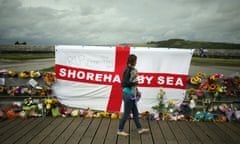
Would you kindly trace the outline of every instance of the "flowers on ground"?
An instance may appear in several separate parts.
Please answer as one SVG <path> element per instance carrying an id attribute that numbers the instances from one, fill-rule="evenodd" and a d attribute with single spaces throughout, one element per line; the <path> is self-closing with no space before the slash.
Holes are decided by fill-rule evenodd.
<path id="1" fill-rule="evenodd" d="M 237 74 L 227 77 L 221 74 L 215 73 L 217 74 L 208 75 L 202 72 L 198 72 L 196 75 L 189 77 L 189 81 L 186 91 L 185 100 L 179 107 L 174 99 L 166 100 L 166 93 L 163 88 L 160 88 L 156 98 L 159 103 L 151 108 L 157 113 L 152 113 L 147 110 L 139 115 L 140 119 L 153 120 L 177 120 L 200 121 L 211 121 L 220 122 L 231 121 L 235 119 L 240 120 L 240 106 L 239 102 L 240 92 L 240 75 Z M 41 73 L 37 71 L 23 72 L 17 73 L 11 70 L 0 73 L 1 78 L 0 93 L 2 95 L 16 96 L 21 95 L 29 96 L 29 98 L 25 99 L 21 104 L 15 103 L 8 109 L 1 110 L 1 112 L 6 114 L 10 118 L 15 118 L 19 117 L 24 118 L 30 117 L 49 116 L 57 117 L 60 116 L 65 117 L 70 116 L 74 117 L 95 118 L 109 118 L 113 119 L 117 118 L 121 118 L 122 114 L 121 112 L 117 113 L 113 113 L 104 111 L 95 111 L 90 108 L 85 109 L 73 108 L 62 105 L 56 97 L 48 97 L 48 94 L 51 93 L 51 86 L 56 80 L 55 73 L 49 72 L 45 73 Z M 5 77 L 12 79 L 13 77 L 26 80 L 28 85 L 14 86 L 4 86 L 4 79 Z M 45 84 L 45 86 L 40 85 L 38 81 L 40 78 L 44 78 L 42 80 Z M 32 96 L 41 96 L 37 100 L 32 98 Z M 29 82 L 27 78 L 31 79 Z"/>
<path id="2" fill-rule="evenodd" d="M 212 112 L 216 113 L 212 115 L 208 114 L 208 118 L 203 120 L 211 119 L 215 118 L 215 120 L 217 116 L 221 117 L 219 121 L 224 121 L 224 117 L 228 120 L 230 121 L 232 119 L 233 115 L 233 110 L 234 108 L 236 112 L 238 108 L 239 110 L 239 105 L 234 102 L 235 101 L 239 98 L 240 94 L 240 75 L 237 73 L 234 75 L 227 77 L 221 74 L 215 73 L 217 74 L 207 75 L 199 71 L 196 75 L 191 77 L 189 81 L 189 84 L 186 97 L 186 100 L 190 102 L 191 107 L 193 107 L 195 101 L 197 103 L 202 103 L 202 111 L 205 115 L 206 117 L 206 113 L 212 113 Z M 199 119 L 199 113 L 196 113 L 195 118 Z M 231 104 L 231 109 L 229 109 L 229 108 Z M 227 104 L 223 102 L 225 102 L 226 100 Z"/>

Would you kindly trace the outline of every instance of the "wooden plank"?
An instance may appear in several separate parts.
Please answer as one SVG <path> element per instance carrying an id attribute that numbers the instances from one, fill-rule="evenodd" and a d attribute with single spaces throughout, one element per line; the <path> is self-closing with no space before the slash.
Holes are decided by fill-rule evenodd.
<path id="1" fill-rule="evenodd" d="M 25 144 L 35 137 L 36 136 L 46 127 L 55 119 L 50 118 L 46 117 L 48 118 L 40 118 L 43 120 L 35 127 L 33 127 L 30 131 L 29 130 L 27 134 L 24 135 L 26 136 L 23 136 L 14 143 L 17 144 Z"/>
<path id="2" fill-rule="evenodd" d="M 224 139 L 225 137 L 226 143 L 238 143 L 240 139 L 240 136 L 239 136 L 226 126 L 225 123 L 220 123 L 222 124 L 218 123 L 213 123 L 210 125 L 214 125 L 215 128 L 216 126 L 216 130 L 219 130 L 217 134 L 219 134 L 219 135 L 221 138 L 223 135 Z"/>
<path id="3" fill-rule="evenodd" d="M 164 139 L 163 132 L 164 132 L 160 126 L 159 125 L 158 121 L 154 121 L 156 120 L 152 121 L 149 121 L 149 127 L 151 131 L 153 142 L 156 144 L 165 144 L 166 142 L 165 137 Z"/>
<path id="4" fill-rule="evenodd" d="M 218 136 L 218 137 L 222 139 L 222 142 L 229 144 L 233 144 L 234 142 L 232 138 L 224 131 L 221 131 L 221 130 L 216 124 L 211 122 L 207 122 L 206 124 L 208 128 L 214 131 L 215 131 L 215 132 Z"/>
<path id="5" fill-rule="evenodd" d="M 240 135 L 240 128 L 236 126 L 238 124 L 234 123 L 229 122 L 229 123 L 224 124 L 228 127 L 230 127 L 228 128 L 235 132 L 239 137 Z"/>
<path id="6" fill-rule="evenodd" d="M 87 130 L 82 137 L 83 138 L 81 138 L 79 143 L 88 144 L 90 144 L 94 138 L 96 133 L 96 131 L 98 128 L 101 121 L 101 119 L 95 119 L 93 118 L 92 122 L 89 126 Z"/>
<path id="7" fill-rule="evenodd" d="M 9 139 L 5 139 L 2 143 L 3 144 L 15 143 L 16 141 L 22 137 L 25 137 L 25 134 L 32 129 L 44 119 L 38 118 L 36 119 L 35 119 L 26 125 L 21 129 L 13 134 L 9 137 L 7 138 Z M 26 121 L 28 121 L 27 119 Z"/>
<path id="8" fill-rule="evenodd" d="M 141 139 L 139 134 L 137 132 L 137 128 L 136 127 L 133 119 L 129 120 L 130 124 L 130 128 L 129 126 L 130 130 L 129 143 L 132 144 L 137 144 L 141 143 Z"/>
<path id="9" fill-rule="evenodd" d="M 117 143 L 117 131 L 118 129 L 119 119 L 111 119 L 109 126 L 109 128 L 107 132 L 105 140 L 105 144 L 110 144 Z"/>
<path id="10" fill-rule="evenodd" d="M 196 122 L 196 123 L 199 127 L 200 128 L 201 128 L 204 133 L 210 138 L 213 143 L 218 143 L 219 144 L 224 143 L 224 142 L 221 137 L 220 137 L 216 134 L 217 133 L 205 124 L 209 122 Z"/>
<path id="11" fill-rule="evenodd" d="M 213 139 L 210 139 L 206 133 L 198 126 L 200 125 L 195 124 L 198 122 L 186 122 L 190 128 L 191 128 L 195 135 L 199 138 L 202 143 L 207 144 L 211 144 L 215 142 L 211 140 Z"/>
<path id="12" fill-rule="evenodd" d="M 14 143 L 18 144 L 33 143 L 35 144 L 40 143 L 56 143 L 60 144 L 67 143 L 71 144 L 80 143 L 102 143 L 107 144 L 118 143 L 122 144 L 135 143 L 145 143 L 149 144 L 152 143 L 156 144 L 167 143 L 212 143 L 239 143 L 240 139 L 240 123 L 236 122 L 217 123 L 211 122 L 191 122 L 183 121 L 179 122 L 173 121 L 155 121 L 142 120 L 140 121 L 143 127 L 150 127 L 150 132 L 140 135 L 138 133 L 134 122 L 132 119 L 127 121 L 124 130 L 130 133 L 130 136 L 126 137 L 116 135 L 119 122 L 119 119 L 81 118 L 64 118 L 60 117 L 56 118 L 46 117 L 45 118 L 29 119 L 24 120 L 20 119 L 12 119 L 6 120 L 6 125 L 0 128 L 0 143 Z"/>
<path id="13" fill-rule="evenodd" d="M 73 118 L 73 120 L 69 125 L 64 131 L 54 142 L 56 144 L 65 144 L 67 140 L 68 140 L 75 130 L 80 124 L 82 120 L 83 119 L 77 118 Z"/>
<path id="14" fill-rule="evenodd" d="M 186 124 L 189 123 L 185 121 L 181 121 L 180 123 L 179 121 L 179 126 L 181 129 L 184 135 L 185 135 L 189 142 L 193 143 L 194 144 L 200 144 L 201 142 L 199 138 L 198 138 L 194 132 L 195 131 L 192 131 L 191 127 L 190 127 Z"/>
<path id="15" fill-rule="evenodd" d="M 187 138 L 187 136 L 185 136 L 183 132 L 179 126 L 179 124 L 182 122 L 173 121 L 172 122 L 168 122 L 168 124 L 176 138 L 179 143 L 188 144 L 189 144 L 189 142 Z"/>
<path id="16" fill-rule="evenodd" d="M 145 143 L 149 144 L 153 144 L 154 143 L 152 137 L 151 130 L 149 125 L 149 121 L 147 120 L 140 120 L 141 124 L 143 128 L 149 128 L 150 131 L 146 133 L 140 135 L 142 143 L 145 144 Z"/>
<path id="17" fill-rule="evenodd" d="M 240 125 L 239 121 L 237 122 L 233 122 L 231 123 L 235 125 L 234 126 L 238 128 L 239 129 L 240 129 Z"/>
<path id="18" fill-rule="evenodd" d="M 104 144 L 105 142 L 106 135 L 108 131 L 110 123 L 110 119 L 103 118 L 102 120 L 101 118 L 101 123 L 99 124 L 99 128 L 98 128 L 95 136 L 92 142 L 92 144 Z M 116 135 L 116 130 L 115 133 Z"/>
<path id="19" fill-rule="evenodd" d="M 21 123 L 23 121 L 20 119 L 12 119 L 10 120 L 5 120 L 10 122 L 8 124 L 8 122 L 3 124 L 6 126 L 2 126 L 0 129 L 0 136 L 4 135 L 3 134 L 8 132 L 9 129 L 11 132 L 11 128 L 12 129 L 17 125 Z"/>
<path id="20" fill-rule="evenodd" d="M 159 124 L 163 132 L 163 136 L 165 137 L 166 143 L 171 144 L 177 144 L 178 143 L 176 138 L 172 131 L 171 130 L 169 126 L 167 121 L 158 121 Z"/>
<path id="21" fill-rule="evenodd" d="M 129 142 L 129 136 L 118 136 L 117 139 L 117 144 L 128 144 Z M 128 133 L 130 133 L 130 120 L 127 120 L 124 127 L 124 131 Z"/>
<path id="22" fill-rule="evenodd" d="M 7 131 L 1 135 L 0 143 L 4 142 L 7 138 L 11 137 L 11 136 L 19 131 L 29 124 L 33 121 L 34 121 L 33 119 L 30 119 L 26 120 L 20 120 L 20 123 L 14 124 L 14 127 L 12 127 Z M 16 121 L 19 121 L 17 118 Z"/>
<path id="23" fill-rule="evenodd" d="M 10 124 L 10 123 L 15 121 L 15 119 L 7 119 L 5 120 L 1 119 L 0 124 L 0 129 Z"/>
<path id="24" fill-rule="evenodd" d="M 83 135 L 87 130 L 90 124 L 91 124 L 93 119 L 87 118 L 80 118 L 82 121 L 81 122 L 71 136 L 66 143 L 67 144 L 78 144 L 80 140 L 83 136 Z"/>
<path id="25" fill-rule="evenodd" d="M 64 133 L 64 131 L 73 120 L 73 117 L 69 117 L 65 118 L 62 119 L 64 119 L 62 123 L 55 128 L 47 137 L 48 138 L 46 138 L 40 143 L 44 144 L 47 144 L 52 143 L 60 136 L 63 131 Z"/>
<path id="26" fill-rule="evenodd" d="M 61 124 L 64 119 L 65 118 L 51 118 L 54 119 L 51 123 L 36 136 L 32 139 L 31 140 L 30 142 L 29 140 L 29 144 L 37 144 L 42 142 L 46 137 L 47 140 L 48 136 L 49 135 L 50 135 L 56 127 L 57 127 Z"/>

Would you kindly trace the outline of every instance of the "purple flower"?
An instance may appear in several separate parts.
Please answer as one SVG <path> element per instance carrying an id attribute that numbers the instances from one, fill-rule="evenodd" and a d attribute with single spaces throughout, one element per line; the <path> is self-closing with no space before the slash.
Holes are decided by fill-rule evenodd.
<path id="1" fill-rule="evenodd" d="M 130 99 L 133 100 L 139 101 L 140 97 L 141 96 L 136 96 L 132 95 L 131 94 Z"/>

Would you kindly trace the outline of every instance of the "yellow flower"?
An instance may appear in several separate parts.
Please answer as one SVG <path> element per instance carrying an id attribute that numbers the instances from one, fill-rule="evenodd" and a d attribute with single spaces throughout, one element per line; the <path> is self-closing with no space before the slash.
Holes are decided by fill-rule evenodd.
<path id="1" fill-rule="evenodd" d="M 164 115 L 163 116 L 164 118 L 168 118 L 169 116 L 170 115 L 166 112 L 162 114 Z"/>
<path id="2" fill-rule="evenodd" d="M 201 71 L 197 73 L 198 78 L 199 77 L 202 77 L 203 75 L 203 71 L 202 73 Z"/>
<path id="3" fill-rule="evenodd" d="M 168 100 L 168 104 L 174 106 L 175 106 L 176 102 L 173 100 Z"/>
<path id="4" fill-rule="evenodd" d="M 190 95 L 195 94 L 195 89 L 193 88 L 189 88 L 191 89 L 188 89 L 189 94 L 192 94 Z"/>
<path id="5" fill-rule="evenodd" d="M 216 84 L 212 84 L 208 87 L 208 91 L 215 91 L 217 89 L 217 85 Z"/>
<path id="6" fill-rule="evenodd" d="M 111 116 L 112 119 L 116 119 L 117 118 L 117 114 L 116 113 L 112 113 Z"/>
<path id="7" fill-rule="evenodd" d="M 109 114 L 107 113 L 109 112 L 104 111 L 100 113 L 101 115 L 101 117 L 107 118 Z"/>
<path id="8" fill-rule="evenodd" d="M 45 99 L 45 104 L 52 104 L 53 102 L 53 100 L 51 99 L 47 99 L 46 101 Z"/>
<path id="9" fill-rule="evenodd" d="M 209 79 L 214 81 L 216 79 L 214 75 L 213 75 L 209 77 Z"/>
<path id="10" fill-rule="evenodd" d="M 217 86 L 216 90 L 219 92 L 223 92 L 223 88 L 218 85 Z"/>
<path id="11" fill-rule="evenodd" d="M 149 111 L 146 111 L 139 114 L 142 116 L 150 116 L 150 112 Z"/>
<path id="12" fill-rule="evenodd" d="M 2 86 L 0 86 L 0 92 L 3 92 L 4 91 L 4 87 Z"/>
<path id="13" fill-rule="evenodd" d="M 197 110 L 196 114 L 200 114 L 202 112 L 198 111 Z"/>
<path id="14" fill-rule="evenodd" d="M 191 84 L 194 84 L 195 85 L 200 83 L 201 79 L 197 76 L 193 76 L 193 78 L 192 76 L 190 80 Z"/>
<path id="15" fill-rule="evenodd" d="M 16 74 L 16 72 L 11 70 L 9 70 L 8 73 L 8 75 L 13 76 L 17 75 Z"/>
<path id="16" fill-rule="evenodd" d="M 44 76 L 44 81 L 49 85 L 53 84 L 56 80 L 55 74 L 53 73 L 47 72 L 49 73 L 45 73 Z"/>
<path id="17" fill-rule="evenodd" d="M 41 75 L 40 72 L 36 71 L 30 71 L 30 77 L 35 78 L 41 77 L 39 76 Z"/>
<path id="18" fill-rule="evenodd" d="M 48 103 L 46 106 L 46 109 L 51 109 L 51 104 Z"/>

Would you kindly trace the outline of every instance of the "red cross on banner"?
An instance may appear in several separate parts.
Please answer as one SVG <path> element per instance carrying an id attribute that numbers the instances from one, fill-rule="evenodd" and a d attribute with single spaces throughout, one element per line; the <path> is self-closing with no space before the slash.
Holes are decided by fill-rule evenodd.
<path id="1" fill-rule="evenodd" d="M 57 65 L 55 66 L 56 76 L 59 80 L 60 79 L 83 82 L 91 83 L 100 84 L 112 85 L 112 87 L 108 102 L 107 109 L 108 112 L 116 112 L 120 111 L 121 106 L 122 102 L 122 91 L 121 84 L 118 79 L 118 77 L 121 81 L 122 77 L 122 74 L 127 62 L 128 57 L 130 52 L 130 48 L 126 46 L 125 47 L 121 46 L 117 46 L 116 49 L 115 65 L 114 72 L 102 71 L 89 70 L 77 68 L 73 68 L 68 66 L 61 65 Z M 106 75 L 113 77 L 112 80 L 107 81 L 97 80 L 94 77 L 99 74 Z M 61 75 L 61 68 L 69 72 L 66 74 L 68 75 Z M 114 81 L 115 76 L 116 77 L 116 81 Z M 86 76 L 82 76 L 86 74 L 87 72 Z M 72 71 L 70 73 L 69 70 L 70 70 Z M 84 74 L 82 73 L 80 72 L 84 72 Z"/>
<path id="2" fill-rule="evenodd" d="M 122 92 L 121 85 L 118 83 L 114 83 L 112 88 L 107 107 L 107 111 L 116 112 L 120 111 L 122 100 Z M 130 53 L 130 48 L 128 47 L 117 47 L 116 52 L 116 57 L 115 62 L 116 60 L 115 69 L 115 73 L 116 73 L 120 75 L 120 79 L 122 79 L 122 75 L 124 68 L 126 65 L 129 53 Z"/>

